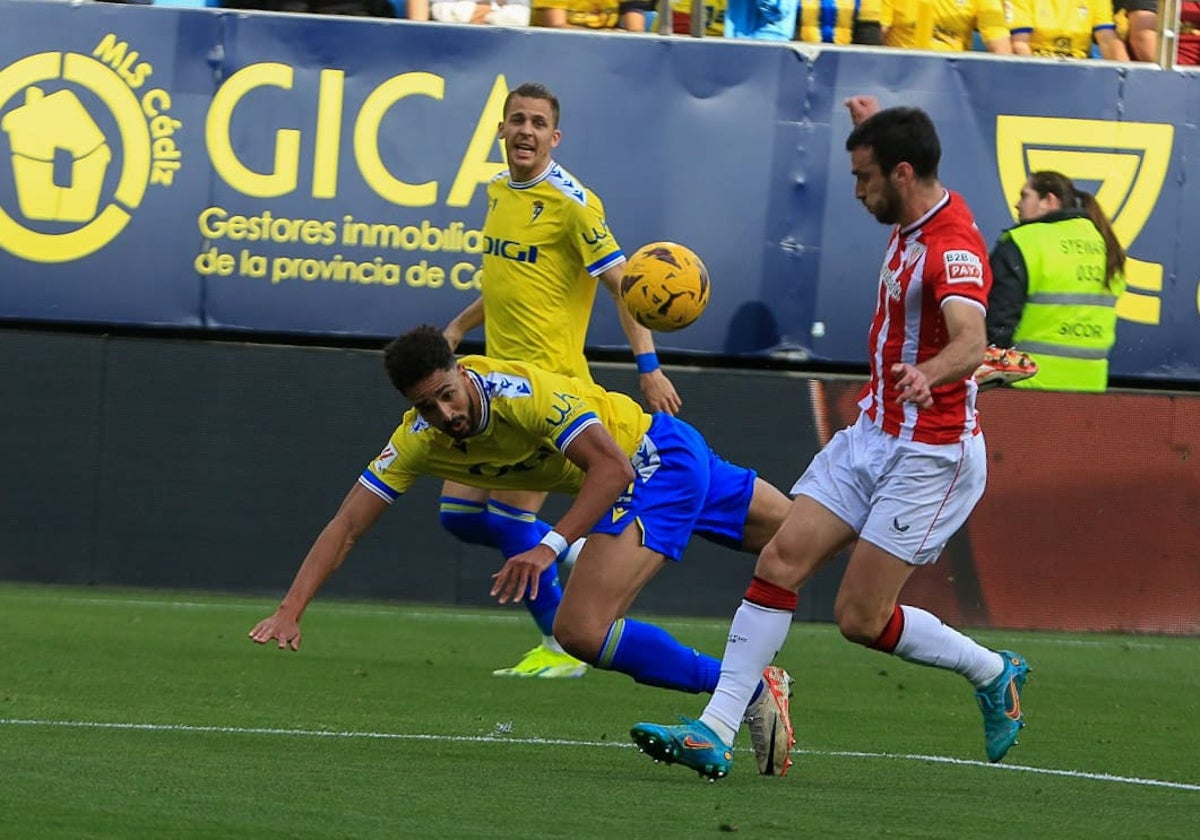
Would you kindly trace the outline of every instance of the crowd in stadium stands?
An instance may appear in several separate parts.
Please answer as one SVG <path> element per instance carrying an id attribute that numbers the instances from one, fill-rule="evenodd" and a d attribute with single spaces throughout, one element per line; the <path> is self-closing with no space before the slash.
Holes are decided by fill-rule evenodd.
<path id="1" fill-rule="evenodd" d="M 813 43 L 867 45 L 954 52 L 981 50 L 1003 55 L 1028 55 L 1059 58 L 1156 61 L 1158 49 L 1157 18 L 1158 0 L 701 0 L 701 29 L 704 36 Z M 402 18 L 413 20 L 524 27 L 528 26 L 657 33 L 657 0 L 114 0 L 172 6 L 202 6 L 274 11 Z M 1200 0 L 1179 0 L 1180 16 L 1176 65 L 1200 65 Z M 672 0 L 671 31 L 687 35 L 692 29 L 692 0 Z"/>

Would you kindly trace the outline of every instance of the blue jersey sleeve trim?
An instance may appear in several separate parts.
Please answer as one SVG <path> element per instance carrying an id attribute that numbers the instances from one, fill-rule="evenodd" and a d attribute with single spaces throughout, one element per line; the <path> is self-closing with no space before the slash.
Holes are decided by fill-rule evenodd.
<path id="1" fill-rule="evenodd" d="M 592 276 L 596 276 L 611 267 L 625 261 L 625 256 L 622 250 L 618 250 L 593 263 L 587 267 L 588 274 Z"/>
<path id="2" fill-rule="evenodd" d="M 358 478 L 357 482 L 389 504 L 391 504 L 400 494 L 386 484 L 369 470 L 365 470 Z"/>
<path id="3" fill-rule="evenodd" d="M 580 416 L 558 435 L 555 442 L 560 452 L 565 452 L 569 446 L 582 430 L 591 425 L 600 423 L 599 418 L 591 411 Z"/>

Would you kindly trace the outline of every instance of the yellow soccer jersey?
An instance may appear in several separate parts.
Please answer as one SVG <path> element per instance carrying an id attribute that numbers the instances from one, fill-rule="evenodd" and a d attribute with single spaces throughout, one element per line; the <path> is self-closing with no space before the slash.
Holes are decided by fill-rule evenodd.
<path id="1" fill-rule="evenodd" d="M 625 259 L 615 236 L 609 231 L 600 199 L 555 162 L 541 175 L 526 183 L 511 183 L 507 169 L 495 177 L 488 185 L 488 210 L 483 229 L 484 239 L 482 293 L 484 304 L 486 354 L 493 358 L 526 361 L 540 368 L 592 381 L 583 350 L 596 291 L 596 275 Z"/>
<path id="2" fill-rule="evenodd" d="M 585 381 L 545 371 L 519 362 L 498 360 L 482 356 L 464 356 L 460 360 L 481 395 L 481 431 L 461 442 L 427 424 L 413 407 L 407 411 L 382 452 L 366 467 L 358 482 L 389 503 L 407 490 L 419 476 L 428 475 L 486 489 L 540 490 L 576 494 L 585 474 L 562 454 L 580 431 L 595 423 L 602 423 L 625 453 L 634 455 L 653 418 L 630 398 Z"/>
<path id="3" fill-rule="evenodd" d="M 1031 50 L 1034 55 L 1083 59 L 1089 57 L 1095 29 L 1114 28 L 1111 0 L 1012 0 L 1011 30 L 1015 33 L 1029 32 Z"/>
<path id="4" fill-rule="evenodd" d="M 884 45 L 905 48 L 944 51 L 966 51 L 971 49 L 973 34 L 977 28 L 985 44 L 1010 35 L 1001 0 L 882 0 L 880 22 L 885 32 Z"/>

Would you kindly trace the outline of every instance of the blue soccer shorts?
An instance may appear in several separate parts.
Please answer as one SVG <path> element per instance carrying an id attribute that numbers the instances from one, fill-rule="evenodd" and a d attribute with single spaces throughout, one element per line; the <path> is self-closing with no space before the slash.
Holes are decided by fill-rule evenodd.
<path id="1" fill-rule="evenodd" d="M 593 529 L 594 533 L 619 534 L 635 521 L 641 532 L 643 545 L 674 561 L 680 559 L 691 535 L 695 533 L 725 545 L 740 547 L 757 476 L 754 470 L 732 464 L 714 453 L 700 432 L 681 419 L 662 412 L 654 414 L 652 423 L 631 459 L 636 475 L 634 482 L 617 500 L 610 512 Z"/>

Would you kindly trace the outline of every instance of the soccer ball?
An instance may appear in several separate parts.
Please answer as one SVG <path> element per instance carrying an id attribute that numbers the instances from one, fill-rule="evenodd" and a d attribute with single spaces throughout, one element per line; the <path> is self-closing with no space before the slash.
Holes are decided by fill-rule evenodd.
<path id="1" fill-rule="evenodd" d="M 681 329 L 693 323 L 703 312 L 709 300 L 710 286 L 708 271 L 699 257 L 685 246 L 671 242 L 656 242 L 643 246 L 626 262 L 621 287 L 621 295 L 625 306 L 638 323 L 651 330 L 667 332 Z"/>

